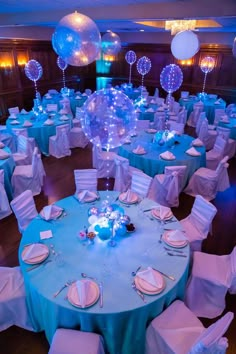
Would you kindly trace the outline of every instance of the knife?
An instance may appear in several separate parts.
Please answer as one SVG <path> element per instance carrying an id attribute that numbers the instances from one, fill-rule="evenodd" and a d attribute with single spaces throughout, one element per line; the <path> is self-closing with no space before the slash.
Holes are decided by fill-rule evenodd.
<path id="1" fill-rule="evenodd" d="M 53 260 L 50 259 L 48 260 L 47 260 L 44 262 L 33 266 L 25 270 L 28 272 L 41 266 L 41 265 L 45 265 Z"/>
<path id="2" fill-rule="evenodd" d="M 101 282 L 99 284 L 100 294 L 100 298 L 99 305 L 101 309 L 103 306 L 103 283 Z"/>
<path id="3" fill-rule="evenodd" d="M 158 272 L 164 276 L 168 278 L 173 281 L 175 281 L 175 278 L 172 276 L 168 275 L 157 269 L 153 267 L 152 268 L 152 269 Z"/>

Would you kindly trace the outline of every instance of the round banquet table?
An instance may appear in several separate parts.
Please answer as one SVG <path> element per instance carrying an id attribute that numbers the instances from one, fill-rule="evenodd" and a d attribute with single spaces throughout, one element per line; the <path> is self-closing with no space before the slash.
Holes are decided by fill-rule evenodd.
<path id="1" fill-rule="evenodd" d="M 85 94 L 72 94 L 74 95 L 66 96 L 66 98 L 69 98 L 71 109 L 72 112 L 75 117 L 76 111 L 76 107 L 82 107 L 85 101 L 87 100 L 88 96 Z M 60 94 L 55 94 L 49 95 L 45 94 L 42 100 L 42 104 L 45 109 L 48 103 L 49 104 L 56 104 L 58 105 L 58 109 L 59 111 L 62 107 L 62 105 L 60 103 L 61 99 L 62 101 L 64 97 Z"/>
<path id="2" fill-rule="evenodd" d="M 15 167 L 15 163 L 13 158 L 11 154 L 11 150 L 7 147 L 4 147 L 3 150 L 7 152 L 9 155 L 10 156 L 6 159 L 0 159 L 0 169 L 4 170 L 4 186 L 9 200 L 12 200 L 13 196 L 13 192 L 11 182 L 11 178 Z"/>
<path id="3" fill-rule="evenodd" d="M 136 228 L 135 232 L 117 238 L 115 247 L 108 246 L 108 241 L 101 241 L 97 236 L 92 244 L 80 241 L 77 236 L 79 231 L 88 226 L 88 209 L 94 206 L 100 207 L 105 198 L 111 203 L 123 204 L 117 201 L 118 193 L 114 191 L 99 192 L 100 199 L 93 203 L 80 203 L 73 195 L 55 203 L 66 211 L 66 216 L 50 222 L 38 217 L 33 220 L 23 234 L 19 249 L 19 260 L 25 283 L 28 309 L 36 331 L 45 331 L 48 341 L 51 342 L 53 335 L 58 327 L 78 329 L 101 334 L 105 341 L 106 350 L 111 354 L 144 354 L 145 330 L 150 321 L 164 310 L 176 298 L 183 299 L 187 279 L 190 253 L 188 244 L 181 250 L 187 257 L 169 256 L 164 248 L 165 242 L 159 243 L 161 227 L 160 222 L 150 216 L 150 211 L 144 212 L 145 208 L 156 207 L 156 203 L 148 199 L 143 199 L 141 203 L 124 206 L 125 213 L 129 215 Z M 103 307 L 99 307 L 99 301 L 92 306 L 83 309 L 73 306 L 65 297 L 68 290 L 63 290 L 56 298 L 52 295 L 69 280 L 81 280 L 81 271 L 103 282 Z M 175 277 L 174 281 L 164 277 L 166 286 L 163 291 L 156 295 L 145 295 L 146 304 L 133 289 L 131 285 L 133 278 L 131 274 L 141 264 L 143 269 L 150 266 Z M 21 255 L 25 245 L 40 240 L 40 231 L 51 230 L 54 237 L 40 241 L 49 246 L 50 252 L 49 257 L 52 261 L 31 271 L 27 272 L 28 265 L 23 262 Z M 180 223 L 174 218 L 171 223 L 164 224 L 164 228 L 181 229 Z M 61 252 L 64 262 L 58 264 L 51 245 L 57 254 Z"/>
<path id="4" fill-rule="evenodd" d="M 192 156 L 188 155 L 185 151 L 190 148 L 193 140 L 195 139 L 188 135 L 175 136 L 176 144 L 172 145 L 172 147 L 164 146 L 160 146 L 156 143 L 151 143 L 155 135 L 143 131 L 136 137 L 132 138 L 131 144 L 124 144 L 119 148 L 118 153 L 119 155 L 128 159 L 131 166 L 141 169 L 145 173 L 152 177 L 153 177 L 157 174 L 160 174 L 164 173 L 165 166 L 186 165 L 187 167 L 184 184 L 186 184 L 191 176 L 198 168 L 206 166 L 206 156 L 204 147 L 194 147 L 202 154 L 199 156 Z M 172 160 L 166 160 L 162 159 L 159 155 L 167 150 L 172 152 L 175 155 L 176 159 Z M 147 154 L 140 155 L 133 153 L 133 149 L 139 145 L 143 146 Z"/>
<path id="5" fill-rule="evenodd" d="M 26 128 L 28 132 L 28 136 L 34 138 L 41 153 L 47 156 L 49 155 L 49 140 L 50 136 L 56 135 L 56 126 L 64 124 L 72 124 L 72 119 L 71 115 L 65 115 L 70 119 L 66 120 L 61 120 L 61 115 L 57 114 L 53 114 L 49 116 L 45 115 L 40 118 L 39 119 L 35 117 L 33 112 L 29 112 L 28 114 L 18 114 L 16 119 L 20 124 L 12 124 L 13 119 L 8 118 L 6 124 L 8 131 L 12 133 L 14 128 L 18 129 L 21 128 Z M 53 125 L 43 125 L 47 118 L 53 119 L 54 123 Z M 26 120 L 31 122 L 33 125 L 29 127 L 24 127 L 24 123 Z"/>

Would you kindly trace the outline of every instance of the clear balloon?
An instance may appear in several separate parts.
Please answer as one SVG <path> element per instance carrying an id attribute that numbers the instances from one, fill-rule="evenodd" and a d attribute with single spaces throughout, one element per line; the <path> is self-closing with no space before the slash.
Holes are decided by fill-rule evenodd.
<path id="1" fill-rule="evenodd" d="M 183 31 L 176 34 L 172 40 L 171 45 L 171 51 L 174 57 L 178 59 L 179 60 L 186 60 L 191 58 L 199 51 L 200 47 L 200 45 L 198 37 L 196 34 L 189 30 L 185 31 Z"/>
<path id="2" fill-rule="evenodd" d="M 171 93 L 172 93 L 179 89 L 183 81 L 183 75 L 182 71 L 179 66 L 178 66 L 174 64 L 170 64 L 163 68 L 163 69 L 160 75 L 160 82 L 162 87 L 166 92 Z"/>
<path id="3" fill-rule="evenodd" d="M 131 50 L 127 52 L 125 56 L 125 59 L 127 63 L 131 65 L 135 63 L 137 59 L 136 53 L 133 51 Z"/>
<path id="4" fill-rule="evenodd" d="M 151 67 L 151 61 L 148 57 L 144 56 L 140 58 L 137 63 L 137 69 L 139 73 L 139 74 L 144 75 L 145 75 L 150 71 Z"/>
<path id="5" fill-rule="evenodd" d="M 62 70 L 65 70 L 68 66 L 68 65 L 64 60 L 64 59 L 59 56 L 57 59 L 57 63 L 58 67 Z"/>
<path id="6" fill-rule="evenodd" d="M 104 54 L 109 55 L 114 55 L 118 54 L 121 49 L 121 44 L 120 37 L 116 34 L 112 32 L 108 32 L 102 36 L 102 50 Z"/>
<path id="7" fill-rule="evenodd" d="M 95 92 L 87 99 L 83 106 L 84 112 L 83 116 L 81 118 L 81 124 L 84 132 L 90 141 L 94 142 L 96 137 L 100 138 L 102 148 L 109 150 L 110 148 L 114 148 L 121 145 L 123 141 L 136 126 L 136 115 L 135 108 L 131 100 L 123 93 L 113 88 L 107 88 Z"/>
<path id="8" fill-rule="evenodd" d="M 28 61 L 26 65 L 25 66 L 25 73 L 28 78 L 32 81 L 36 82 L 37 81 L 41 78 L 43 71 L 41 64 L 37 61 L 33 59 L 29 61 Z"/>
<path id="9" fill-rule="evenodd" d="M 201 60 L 200 67 L 203 73 L 207 74 L 208 73 L 212 71 L 214 67 L 215 63 L 215 62 L 214 58 L 213 58 L 209 56 L 205 57 Z"/>
<path id="10" fill-rule="evenodd" d="M 65 16 L 61 19 L 56 28 L 52 36 L 52 43 L 54 51 L 67 63 L 73 66 L 83 66 L 87 65 L 91 63 L 97 59 L 100 53 L 101 43 L 101 38 L 100 33 L 96 24 L 88 17 L 79 13 L 75 12 Z"/>

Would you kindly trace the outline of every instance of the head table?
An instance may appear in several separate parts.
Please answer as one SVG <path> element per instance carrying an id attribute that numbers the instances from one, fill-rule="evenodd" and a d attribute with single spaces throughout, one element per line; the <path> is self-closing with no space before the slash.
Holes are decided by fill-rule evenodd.
<path id="1" fill-rule="evenodd" d="M 141 169 L 145 173 L 152 177 L 158 174 L 164 173 L 165 166 L 186 165 L 187 167 L 184 184 L 186 184 L 189 179 L 198 168 L 206 166 L 206 156 L 204 147 L 195 147 L 197 151 L 202 155 L 198 156 L 190 156 L 185 152 L 190 148 L 194 138 L 188 135 L 174 136 L 175 143 L 170 146 L 166 145 L 160 146 L 157 142 L 153 143 L 154 134 L 143 131 L 137 137 L 133 137 L 130 144 L 124 144 L 119 148 L 118 153 L 119 155 L 128 159 L 131 166 Z M 176 158 L 172 160 L 165 160 L 160 157 L 160 154 L 166 151 L 169 151 L 173 153 Z M 138 146 L 142 146 L 147 153 L 138 155 L 132 151 Z"/>
<path id="2" fill-rule="evenodd" d="M 158 205 L 149 199 L 143 199 L 139 204 L 125 205 L 117 200 L 118 193 L 111 191 L 98 192 L 100 197 L 95 203 L 81 203 L 72 196 L 60 200 L 56 204 L 64 209 L 66 215 L 50 222 L 38 217 L 33 220 L 23 234 L 19 250 L 19 259 L 25 282 L 28 306 L 31 317 L 36 331 L 44 331 L 50 343 L 57 327 L 72 328 L 101 334 L 104 338 L 106 350 L 112 354 L 144 354 L 145 332 L 147 326 L 153 318 L 159 314 L 176 298 L 183 299 L 184 292 L 188 274 L 189 256 L 189 245 L 180 249 L 186 257 L 170 256 L 164 248 L 165 242 L 159 243 L 160 232 L 162 228 L 181 229 L 180 223 L 174 218 L 171 222 L 161 225 L 159 221 L 151 217 L 150 211 L 145 210 Z M 110 203 L 121 204 L 137 230 L 117 238 L 115 247 L 108 246 L 108 241 L 101 241 L 97 236 L 92 244 L 88 241 L 82 242 L 77 236 L 80 230 L 88 227 L 88 209 L 92 206 L 100 207 L 105 198 Z M 83 309 L 74 306 L 65 298 L 68 288 L 60 293 L 57 297 L 53 297 L 54 293 L 69 280 L 82 280 L 81 271 L 103 282 L 103 307 L 99 307 L 99 301 L 92 306 Z M 134 278 L 131 273 L 136 270 L 139 265 L 144 269 L 149 266 L 175 277 L 174 281 L 164 277 L 166 286 L 163 291 L 156 295 L 145 295 L 145 303 L 138 295 L 131 285 Z M 49 258 L 51 262 L 27 272 L 28 265 L 22 261 L 22 253 L 25 244 L 40 241 L 40 232 L 51 230 L 53 237 L 48 239 L 41 240 L 50 250 Z M 58 263 L 58 253 L 61 257 Z"/>

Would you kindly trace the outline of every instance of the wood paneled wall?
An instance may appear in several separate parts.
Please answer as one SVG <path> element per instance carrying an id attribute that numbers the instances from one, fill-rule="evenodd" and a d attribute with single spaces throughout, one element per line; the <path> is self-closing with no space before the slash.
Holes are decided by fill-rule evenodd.
<path id="1" fill-rule="evenodd" d="M 109 73 L 99 73 L 95 62 L 85 67 L 78 67 L 68 66 L 65 72 L 67 87 L 83 91 L 86 88 L 96 89 L 96 77 L 101 76 L 111 78 L 113 85 L 128 82 L 129 72 L 129 66 L 125 60 L 125 55 L 128 50 L 134 50 L 138 59 L 144 56 L 149 57 L 152 63 L 152 67 L 150 71 L 144 78 L 144 84 L 152 95 L 156 87 L 159 88 L 161 96 L 165 97 L 166 93 L 162 89 L 160 85 L 160 74 L 163 68 L 167 65 L 173 63 L 180 65 L 183 71 L 184 80 L 182 86 L 174 95 L 178 100 L 181 90 L 185 90 L 189 91 L 193 94 L 202 91 L 204 75 L 201 71 L 199 64 L 202 58 L 209 55 L 215 58 L 216 65 L 212 72 L 208 74 L 207 78 L 205 91 L 208 93 L 215 93 L 225 99 L 227 103 L 236 102 L 236 59 L 232 54 L 232 48 L 227 46 L 209 45 L 203 45 L 200 50 L 193 58 L 192 65 L 188 66 L 183 66 L 172 56 L 169 44 L 123 44 L 122 49 L 115 59 L 110 65 L 110 69 Z M 15 106 L 28 110 L 32 108 L 35 95 L 34 83 L 27 78 L 24 71 L 24 65 L 20 65 L 23 57 L 26 62 L 31 59 L 37 60 L 43 66 L 43 74 L 41 78 L 37 83 L 38 90 L 43 96 L 49 89 L 53 88 L 60 90 L 63 85 L 62 80 L 62 73 L 56 64 L 57 56 L 53 49 L 50 41 L 8 40 L 0 40 L 0 123 L 3 123 L 8 115 L 8 108 Z M 137 72 L 136 63 L 132 67 L 132 84 L 138 87 L 141 83 L 141 75 Z"/>

